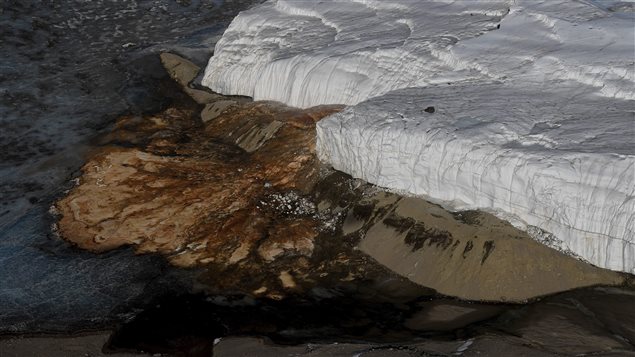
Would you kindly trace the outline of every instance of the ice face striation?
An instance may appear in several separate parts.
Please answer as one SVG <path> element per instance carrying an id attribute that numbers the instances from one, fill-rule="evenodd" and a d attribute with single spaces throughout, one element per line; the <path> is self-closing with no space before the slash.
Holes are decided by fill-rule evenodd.
<path id="1" fill-rule="evenodd" d="M 471 78 L 504 78 L 524 76 L 529 80 L 542 81 L 545 77 L 576 80 L 597 87 L 604 95 L 626 98 L 633 98 L 633 44 L 632 17 L 616 17 L 606 10 L 580 2 L 551 0 L 465 1 L 380 1 L 376 0 L 318 1 L 277 0 L 268 2 L 240 14 L 232 23 L 215 47 L 215 52 L 206 69 L 203 84 L 220 93 L 252 96 L 255 100 L 275 100 L 299 107 L 308 107 L 321 104 L 353 104 L 397 89 Z"/>
<path id="2" fill-rule="evenodd" d="M 279 0 L 269 2 L 239 14 L 216 45 L 215 52 L 206 69 L 203 84 L 218 92 L 250 96 L 257 100 L 275 100 L 303 108 L 321 104 L 355 104 L 363 100 L 400 88 L 450 80 L 458 76 L 453 71 L 456 67 L 444 57 L 438 58 L 437 52 L 447 53 L 447 48 L 458 41 L 480 35 L 494 28 L 509 8 L 505 1 L 427 2 L 405 0 L 397 1 L 362 0 L 352 1 L 303 1 Z M 440 76 L 431 80 L 431 74 L 445 72 L 448 77 Z"/>
<path id="3" fill-rule="evenodd" d="M 248 95 L 258 99 L 271 99 L 302 107 L 332 103 L 357 104 L 318 123 L 317 147 L 320 158 L 340 170 L 381 186 L 433 199 L 452 209 L 482 209 L 491 211 L 521 226 L 537 227 L 554 235 L 560 247 L 602 267 L 635 273 L 635 44 L 632 7 L 612 2 L 610 7 L 594 5 L 600 1 L 430 1 L 318 1 L 271 1 L 238 15 L 218 44 L 205 72 L 204 84 L 222 93 Z"/>
<path id="4" fill-rule="evenodd" d="M 517 224 L 535 226 L 551 233 L 561 240 L 561 248 L 571 251 L 594 264 L 616 270 L 631 271 L 635 268 L 635 156 L 631 155 L 635 148 L 633 122 L 628 130 L 626 112 L 633 107 L 631 102 L 614 100 L 580 91 L 578 83 L 570 81 L 556 89 L 511 85 L 497 82 L 461 83 L 399 90 L 354 106 L 318 123 L 318 152 L 321 159 L 330 163 L 337 169 L 381 186 L 417 195 L 425 195 L 452 209 L 483 209 L 491 211 Z M 423 111 L 430 106 L 436 107 L 434 114 Z"/>

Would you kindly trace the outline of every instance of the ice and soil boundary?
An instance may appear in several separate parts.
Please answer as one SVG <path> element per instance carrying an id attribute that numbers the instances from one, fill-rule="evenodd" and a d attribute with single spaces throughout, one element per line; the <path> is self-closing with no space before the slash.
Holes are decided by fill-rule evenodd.
<path id="1" fill-rule="evenodd" d="M 453 209 L 478 209 L 490 211 L 521 226 L 533 226 L 555 235 L 560 247 L 598 266 L 631 273 L 635 272 L 635 127 L 633 113 L 634 86 L 632 8 L 624 4 L 603 8 L 584 2 L 532 1 L 466 2 L 432 2 L 425 5 L 409 1 L 355 1 L 315 3 L 277 0 L 241 13 L 227 29 L 206 69 L 203 84 L 221 93 L 247 95 L 259 99 L 273 99 L 298 107 L 337 103 L 355 105 L 318 123 L 317 147 L 320 158 L 338 169 L 379 186 L 432 198 Z"/>

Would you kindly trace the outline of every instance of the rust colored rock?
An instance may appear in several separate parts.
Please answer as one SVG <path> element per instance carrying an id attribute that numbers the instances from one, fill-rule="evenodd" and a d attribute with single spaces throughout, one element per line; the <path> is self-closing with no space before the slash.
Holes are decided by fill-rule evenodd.
<path id="1" fill-rule="evenodd" d="M 194 112 L 170 108 L 162 114 L 141 118 L 125 117 L 119 120 L 111 140 L 132 142 L 140 146 L 132 148 L 109 146 L 97 153 L 83 168 L 80 183 L 56 205 L 62 215 L 59 224 L 61 235 L 84 249 L 101 252 L 125 245 L 135 245 L 138 252 L 156 252 L 167 255 L 174 264 L 186 267 L 213 262 L 236 263 L 245 258 L 257 244 L 266 261 L 284 252 L 305 255 L 311 255 L 313 237 L 317 236 L 316 223 L 310 219 L 296 220 L 280 219 L 285 213 L 276 208 L 263 205 L 277 192 L 301 188 L 310 190 L 319 168 L 315 159 L 313 128 L 306 124 L 309 118 L 327 115 L 338 108 L 319 108 L 310 112 L 291 109 L 271 103 L 253 103 L 222 116 L 205 127 L 197 127 Z M 275 132 L 257 131 L 276 122 Z M 248 140 L 252 153 L 240 149 Z"/>

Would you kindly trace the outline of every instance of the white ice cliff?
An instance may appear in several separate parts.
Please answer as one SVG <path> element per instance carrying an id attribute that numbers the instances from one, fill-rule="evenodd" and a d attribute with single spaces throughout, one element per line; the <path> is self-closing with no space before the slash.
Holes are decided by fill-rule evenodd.
<path id="1" fill-rule="evenodd" d="M 230 25 L 216 46 L 214 54 L 206 69 L 203 84 L 220 93 L 251 96 L 255 99 L 277 100 L 298 107 L 308 107 L 321 104 L 355 104 L 363 100 L 400 88 L 450 80 L 465 75 L 453 73 L 457 66 L 443 51 L 459 41 L 481 35 L 494 28 L 509 8 L 504 1 L 482 2 L 439 2 L 363 0 L 353 1 L 303 1 L 280 0 L 269 2 L 239 14 Z M 447 77 L 432 75 L 445 70 Z"/>
<path id="2" fill-rule="evenodd" d="M 204 84 L 219 92 L 276 100 L 299 107 L 334 103 L 357 104 L 318 123 L 318 151 L 320 158 L 342 171 L 384 187 L 434 199 L 451 209 L 487 209 L 521 226 L 537 227 L 556 236 L 558 245 L 601 267 L 635 273 L 635 45 L 632 6 L 615 1 L 532 0 L 486 1 L 390 1 L 356 0 L 319 2 L 281 0 L 268 2 L 238 15 L 219 42 L 205 72 Z M 434 114 L 424 111 L 434 106 Z"/>

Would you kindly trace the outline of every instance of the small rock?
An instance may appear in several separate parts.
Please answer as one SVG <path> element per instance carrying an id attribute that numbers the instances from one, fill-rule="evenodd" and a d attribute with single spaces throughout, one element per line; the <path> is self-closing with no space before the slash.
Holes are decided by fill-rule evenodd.
<path id="1" fill-rule="evenodd" d="M 260 295 L 265 293 L 266 291 L 267 293 L 268 288 L 264 286 L 261 287 L 253 291 L 253 294 L 256 295 Z"/>
<path id="2" fill-rule="evenodd" d="M 433 113 L 435 112 L 435 108 L 434 106 L 430 106 L 425 109 L 423 110 L 428 113 Z"/>
<path id="3" fill-rule="evenodd" d="M 160 58 L 163 65 L 174 80 L 182 86 L 185 87 L 198 75 L 200 68 L 189 60 L 171 53 L 161 53 Z"/>
<path id="4" fill-rule="evenodd" d="M 279 275 L 279 278 L 282 284 L 285 289 L 291 289 L 296 287 L 296 284 L 292 276 L 289 272 L 285 271 L 281 271 Z"/>

